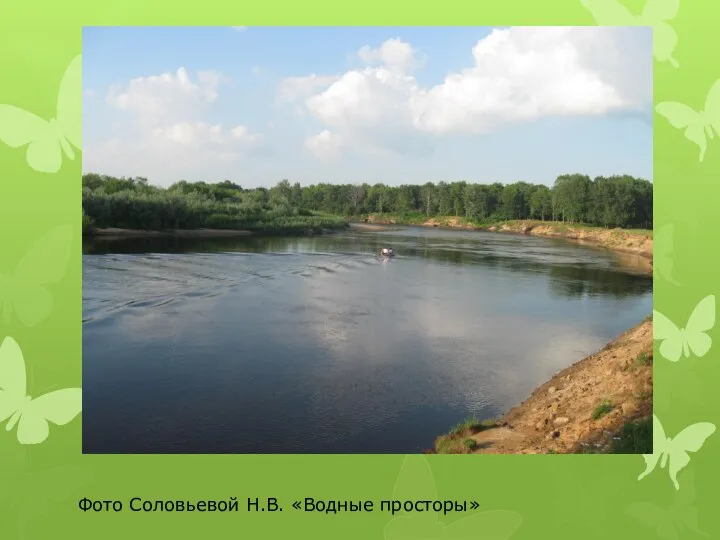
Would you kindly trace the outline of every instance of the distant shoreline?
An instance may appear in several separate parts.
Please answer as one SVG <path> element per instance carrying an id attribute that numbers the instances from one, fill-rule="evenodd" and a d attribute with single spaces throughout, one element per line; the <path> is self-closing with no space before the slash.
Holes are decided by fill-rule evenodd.
<path id="1" fill-rule="evenodd" d="M 303 236 L 327 234 L 337 231 L 330 229 L 306 229 L 282 231 L 283 230 L 256 231 L 240 229 L 211 229 L 207 228 L 193 229 L 151 230 L 116 228 L 99 228 L 83 234 L 84 239 L 101 238 L 107 240 L 139 238 L 179 238 L 183 239 L 206 238 L 223 238 L 257 236 L 263 235 L 268 236 L 277 236 L 294 235 Z"/>
<path id="2" fill-rule="evenodd" d="M 391 217 L 372 214 L 364 221 L 350 221 L 351 228 L 371 231 L 392 230 L 401 226 L 414 226 L 452 230 L 483 231 L 561 239 L 610 251 L 619 258 L 623 264 L 647 275 L 652 275 L 653 249 L 653 239 L 651 231 L 644 231 L 621 229 L 611 229 L 546 221 L 516 220 L 481 226 L 474 225 L 461 218 L 451 217 L 434 217 L 421 222 L 407 222 Z"/>
<path id="3" fill-rule="evenodd" d="M 395 224 L 395 226 L 388 224 L 373 223 L 369 223 L 358 221 L 350 221 L 348 226 L 352 229 L 364 230 L 369 231 L 383 231 L 396 230 L 402 227 L 406 226 L 406 224 Z"/>
<path id="4" fill-rule="evenodd" d="M 631 262 L 632 267 L 641 268 L 646 273 L 652 273 L 653 247 L 652 231 L 632 230 L 616 228 L 612 229 L 547 221 L 529 220 L 512 220 L 479 226 L 462 218 L 437 216 L 420 222 L 409 222 L 386 215 L 370 214 L 365 221 L 351 221 L 351 226 L 367 230 L 390 230 L 395 226 L 415 226 L 453 230 L 483 231 L 561 239 L 605 249 L 621 256 L 635 256 L 641 258 L 643 263 Z"/>
<path id="5" fill-rule="evenodd" d="M 391 231 L 407 226 L 415 226 L 453 230 L 483 231 L 561 239 L 610 251 L 620 259 L 623 265 L 647 275 L 652 275 L 653 239 L 650 232 L 571 225 L 555 222 L 533 221 L 510 221 L 484 226 L 478 226 L 468 223 L 460 218 L 432 218 L 421 223 L 410 223 L 384 216 L 370 215 L 367 221 L 349 220 L 343 230 L 352 229 L 366 231 Z M 105 240 L 117 240 L 137 238 L 163 238 L 196 239 L 227 238 L 266 235 L 278 236 L 293 235 L 308 236 L 338 232 L 338 229 L 279 231 L 256 231 L 241 229 L 204 229 L 142 230 L 110 227 L 93 229 L 82 234 L 86 239 L 99 238 Z"/>
<path id="6" fill-rule="evenodd" d="M 101 237 L 106 239 L 115 237 L 120 238 L 166 238 L 170 237 L 183 238 L 209 238 L 239 236 L 248 236 L 254 234 L 252 231 L 244 230 L 212 229 L 188 229 L 158 230 L 144 230 L 117 228 L 106 228 L 102 229 L 96 229 L 85 236 L 90 237 Z"/>

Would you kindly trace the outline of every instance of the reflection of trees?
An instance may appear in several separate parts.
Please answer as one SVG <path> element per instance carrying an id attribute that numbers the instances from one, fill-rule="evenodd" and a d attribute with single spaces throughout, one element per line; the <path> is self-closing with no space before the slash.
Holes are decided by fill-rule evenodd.
<path id="1" fill-rule="evenodd" d="M 572 297 L 577 297 L 585 295 L 595 296 L 593 295 L 611 296 L 620 299 L 647 294 L 651 288 L 652 282 L 650 278 L 627 274 L 607 269 L 564 265 L 566 266 L 552 266 L 549 270 L 549 283 L 551 290 L 557 294 Z"/>
<path id="2" fill-rule="evenodd" d="M 128 253 L 132 254 L 149 253 L 218 252 L 262 252 L 273 251 L 277 252 L 286 251 L 290 252 L 299 250 L 318 251 L 323 249 L 317 249 L 318 237 L 285 237 L 254 236 L 246 237 L 208 238 L 199 239 L 170 237 L 152 238 L 119 238 L 115 239 L 101 238 L 93 239 L 83 243 L 83 254 Z"/>
<path id="3" fill-rule="evenodd" d="M 87 254 L 124 253 L 232 252 L 258 253 L 267 252 L 313 252 L 375 256 L 383 246 L 392 245 L 401 257 L 425 259 L 455 265 L 476 265 L 496 270 L 547 275 L 550 289 L 556 294 L 572 297 L 586 295 L 609 295 L 620 298 L 644 295 L 651 289 L 651 281 L 647 277 L 628 274 L 609 268 L 596 268 L 579 265 L 554 265 L 541 257 L 536 257 L 524 251 L 522 246 L 486 244 L 471 238 L 437 237 L 396 233 L 368 234 L 349 233 L 321 236 L 262 236 L 192 239 L 170 238 L 128 238 L 111 240 L 99 238 L 85 244 L 82 251 Z"/>

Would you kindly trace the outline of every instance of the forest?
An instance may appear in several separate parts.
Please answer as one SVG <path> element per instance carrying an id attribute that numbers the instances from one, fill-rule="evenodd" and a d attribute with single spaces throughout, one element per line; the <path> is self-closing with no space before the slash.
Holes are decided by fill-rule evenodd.
<path id="1" fill-rule="evenodd" d="M 83 231 L 110 227 L 151 230 L 208 228 L 280 232 L 342 228 L 351 219 L 361 219 L 370 214 L 393 214 L 401 224 L 404 218 L 430 218 L 438 216 L 457 216 L 480 226 L 506 220 L 529 219 L 577 223 L 612 228 L 652 228 L 653 184 L 647 180 L 626 175 L 591 177 L 580 174 L 559 175 L 551 187 L 526 182 L 482 184 L 465 182 L 388 185 L 378 184 L 335 184 L 323 183 L 305 186 L 284 179 L 271 188 L 244 188 L 230 181 L 214 183 L 180 181 L 166 188 L 153 186 L 143 177 L 123 178 L 87 173 L 83 178 Z"/>

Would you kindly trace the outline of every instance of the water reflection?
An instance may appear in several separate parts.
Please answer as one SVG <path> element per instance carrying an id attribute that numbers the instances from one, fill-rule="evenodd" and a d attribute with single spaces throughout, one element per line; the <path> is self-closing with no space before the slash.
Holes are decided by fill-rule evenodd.
<path id="1" fill-rule="evenodd" d="M 644 317 L 652 309 L 651 280 L 623 272 L 616 259 L 602 252 L 557 241 L 499 235 L 409 228 L 385 233 L 349 232 L 334 235 L 296 238 L 140 239 L 86 243 L 83 268 L 84 446 L 85 452 L 236 452 L 417 452 L 430 445 L 434 437 L 466 415 L 496 416 L 525 397 L 530 390 L 560 369 L 590 353 Z M 381 245 L 392 245 L 399 255 L 393 260 L 376 257 Z"/>
<path id="2" fill-rule="evenodd" d="M 626 256 L 621 257 L 601 252 L 590 247 L 575 246 L 563 241 L 498 235 L 490 233 L 444 231 L 410 228 L 383 233 L 356 231 L 326 236 L 300 237 L 279 237 L 265 236 L 207 239 L 158 238 L 105 240 L 101 239 L 85 242 L 82 252 L 87 255 L 113 254 L 184 253 L 286 253 L 357 255 L 375 255 L 385 245 L 393 245 L 401 258 L 420 258 L 455 265 L 479 265 L 496 271 L 540 274 L 548 276 L 548 282 L 556 293 L 569 296 L 600 295 L 612 295 L 621 298 L 646 294 L 650 277 Z M 377 258 L 388 265 L 390 260 Z"/>

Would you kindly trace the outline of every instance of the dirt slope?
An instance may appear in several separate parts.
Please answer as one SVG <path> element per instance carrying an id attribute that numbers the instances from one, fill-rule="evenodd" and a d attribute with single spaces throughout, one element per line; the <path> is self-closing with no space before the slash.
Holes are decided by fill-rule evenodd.
<path id="1" fill-rule="evenodd" d="M 580 225 L 574 225 L 558 222 L 527 220 L 508 221 L 485 227 L 477 227 L 462 217 L 438 216 L 415 223 L 404 223 L 390 216 L 370 214 L 367 219 L 367 223 L 379 225 L 385 224 L 400 225 L 421 225 L 427 227 L 434 227 L 469 230 L 486 230 L 492 232 L 500 232 L 520 234 L 552 238 L 560 238 L 593 245 L 607 249 L 615 252 L 641 256 L 651 262 L 653 250 L 653 239 L 652 234 L 644 231 L 620 229 L 610 229 Z"/>
<path id="2" fill-rule="evenodd" d="M 653 240 L 652 235 L 639 232 L 620 229 L 609 229 L 590 227 L 574 227 L 570 225 L 532 221 L 517 221 L 504 223 L 496 227 L 488 229 L 503 232 L 508 232 L 546 237 L 557 237 L 592 244 L 615 251 L 637 255 L 652 259 L 653 247 Z"/>
<path id="3" fill-rule="evenodd" d="M 458 452 L 468 452 L 470 447 L 474 453 L 526 454 L 545 453 L 577 453 L 587 451 L 607 451 L 614 437 L 627 422 L 645 418 L 652 414 L 652 320 L 645 320 L 595 354 L 584 359 L 555 375 L 552 379 L 535 390 L 528 399 L 508 412 L 494 427 L 470 429 L 439 437 L 434 450 L 453 448 L 452 439 L 460 443 L 454 445 Z M 468 446 L 467 438 L 474 440 L 473 446 Z"/>

